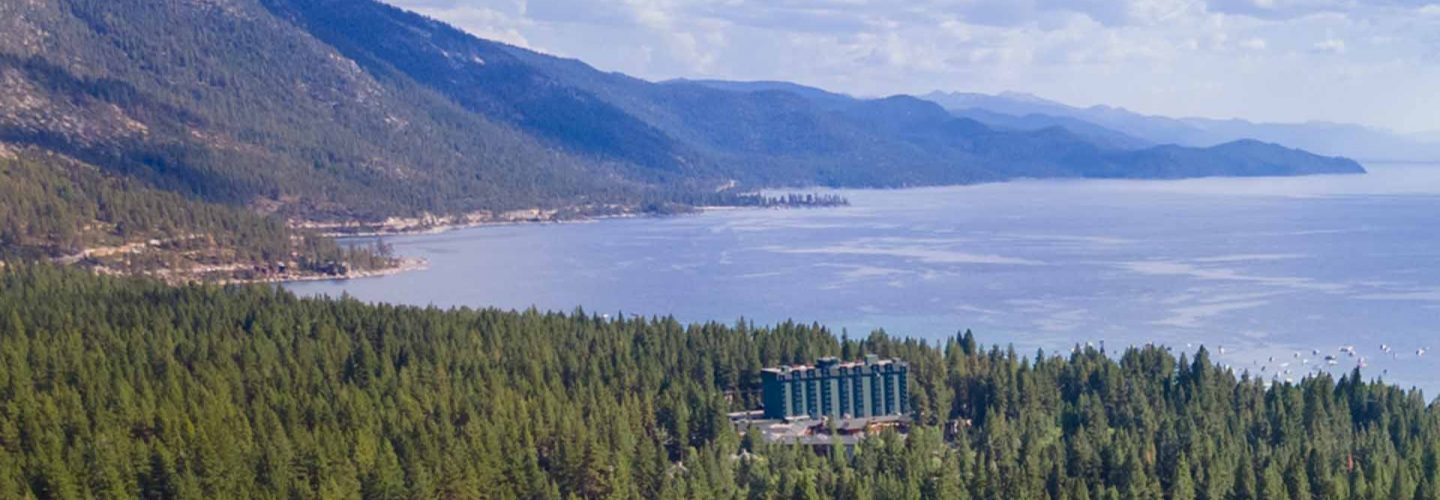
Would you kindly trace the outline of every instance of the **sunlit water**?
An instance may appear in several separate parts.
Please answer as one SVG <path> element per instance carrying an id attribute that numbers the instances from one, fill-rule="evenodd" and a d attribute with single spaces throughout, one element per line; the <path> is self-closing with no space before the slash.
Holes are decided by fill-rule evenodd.
<path id="1" fill-rule="evenodd" d="M 301 294 L 348 294 L 366 300 L 425 305 L 550 309 L 675 316 L 683 320 L 816 321 L 857 336 L 882 327 L 891 333 L 935 340 L 970 327 L 986 343 L 1012 343 L 1023 351 L 1067 349 L 1077 343 L 1104 341 L 1109 349 L 1152 342 L 1182 348 L 1206 344 L 1219 361 L 1259 376 L 1299 379 L 1310 370 L 1349 371 L 1364 357 L 1368 374 L 1437 394 L 1440 377 L 1440 351 L 1422 356 L 1417 352 L 1440 344 L 1440 168 L 1412 165 L 1371 166 L 1371 175 L 1168 181 L 1030 181 L 975 186 L 883 191 L 843 191 L 852 207 L 803 210 L 729 210 L 682 217 L 611 220 L 589 223 L 488 227 L 431 235 L 387 238 L 400 254 L 428 258 L 428 270 L 380 278 L 287 285 Z M 1356 349 L 1353 357 L 1337 349 L 1348 344 Z"/>

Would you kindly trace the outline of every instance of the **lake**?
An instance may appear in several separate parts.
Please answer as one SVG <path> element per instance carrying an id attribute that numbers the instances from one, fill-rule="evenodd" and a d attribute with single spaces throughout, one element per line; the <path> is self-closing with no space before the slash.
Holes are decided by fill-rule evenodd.
<path id="1" fill-rule="evenodd" d="M 423 305 L 585 310 L 615 314 L 673 315 L 684 321 L 815 321 L 860 337 L 879 327 L 892 334 L 936 340 L 968 328 L 984 343 L 1012 343 L 1023 352 L 1063 350 L 1084 342 L 1103 343 L 1112 350 L 1152 342 L 1182 349 L 1206 345 L 1218 361 L 1260 376 L 1298 379 L 1310 370 L 1349 371 L 1364 358 L 1367 374 L 1437 394 L 1440 377 L 1440 353 L 1420 354 L 1440 342 L 1440 166 L 1373 164 L 1369 175 L 1163 181 L 1053 180 L 906 190 L 843 190 L 852 207 L 784 210 L 720 210 L 689 216 L 473 228 L 437 234 L 385 238 L 401 254 L 429 259 L 427 270 L 376 278 L 286 284 L 298 294 L 349 294 L 362 300 Z M 1338 350 L 1354 345 L 1354 356 Z"/>

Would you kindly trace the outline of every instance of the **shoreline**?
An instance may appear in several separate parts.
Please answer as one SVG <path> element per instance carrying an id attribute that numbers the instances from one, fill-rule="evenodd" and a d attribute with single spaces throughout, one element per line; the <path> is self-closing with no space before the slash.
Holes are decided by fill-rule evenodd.
<path id="1" fill-rule="evenodd" d="M 238 279 L 216 280 L 215 284 L 223 285 L 238 284 L 281 284 L 295 282 L 324 281 L 335 281 L 381 277 L 428 269 L 430 264 L 427 259 L 416 257 L 397 257 L 398 265 L 381 269 L 358 271 L 342 275 L 333 275 L 311 274 L 289 277 L 275 277 L 256 279 Z"/>
<path id="2" fill-rule="evenodd" d="M 680 217 L 699 215 L 706 213 L 746 210 L 777 210 L 808 207 L 758 207 L 716 205 L 710 206 L 689 207 L 686 211 L 666 213 L 630 212 L 623 213 L 540 219 L 490 220 L 467 222 L 445 223 L 422 226 L 411 226 L 353 232 L 335 231 L 325 231 L 316 233 L 321 236 L 337 239 L 382 237 L 387 236 L 415 236 L 439 234 L 452 231 L 477 228 L 553 224 L 557 225 L 602 222 L 609 220 Z"/>
<path id="3" fill-rule="evenodd" d="M 594 205 L 580 207 L 519 209 L 500 212 L 481 211 L 450 215 L 436 215 L 427 213 L 411 217 L 394 216 L 375 221 L 353 220 L 337 221 L 326 221 L 291 219 L 287 224 L 294 229 L 312 231 L 321 236 L 332 238 L 370 237 L 396 235 L 434 234 L 457 229 L 498 225 L 585 221 L 607 218 L 634 217 L 648 213 L 634 207 L 617 205 Z"/>
<path id="4" fill-rule="evenodd" d="M 458 230 L 487 227 L 496 227 L 526 225 L 567 224 L 597 222 L 605 220 L 637 218 L 646 217 L 651 215 L 637 213 L 633 214 L 621 214 L 577 217 L 573 218 L 489 221 L 450 223 L 432 225 L 426 226 L 371 230 L 356 232 L 346 232 L 330 231 L 317 233 L 321 236 L 336 239 L 359 238 L 368 238 L 390 236 L 414 236 L 438 234 Z M 652 217 L 664 217 L 669 215 L 657 215 Z"/>
<path id="5" fill-rule="evenodd" d="M 480 217 L 473 214 L 461 217 L 449 217 L 443 219 L 470 219 L 465 221 L 429 224 L 418 222 L 394 224 L 395 219 L 377 224 L 380 229 L 357 232 L 331 231 L 317 231 L 316 235 L 341 240 L 352 238 L 376 238 L 388 236 L 421 236 L 474 228 L 538 224 L 568 224 L 600 222 L 606 220 L 698 215 L 702 213 L 748 209 L 778 209 L 794 207 L 700 206 L 687 208 L 683 211 L 661 212 L 622 211 L 587 215 L 565 216 L 556 211 L 531 210 L 522 212 L 525 216 L 500 218 Z M 219 285 L 278 284 L 320 281 L 339 281 L 382 277 L 429 269 L 430 262 L 422 257 L 396 256 L 396 266 L 379 269 L 354 271 L 341 275 L 311 273 L 288 275 L 273 275 L 256 278 L 217 277 L 208 273 L 240 270 L 241 264 L 221 265 L 198 269 L 127 272 L 102 266 L 95 267 L 93 271 L 100 274 L 146 276 L 174 285 L 199 282 Z M 97 254 L 132 253 L 159 243 L 152 240 L 111 247 L 101 247 L 85 249 L 75 254 L 51 258 L 52 262 L 64 265 L 74 264 L 86 257 Z M 315 230 L 320 226 L 343 227 L 365 227 L 364 223 L 353 221 L 329 224 L 306 221 L 291 221 L 291 227 Z M 4 269 L 4 262 L 0 260 L 0 269 Z M 443 218 L 430 218 L 434 221 Z"/>

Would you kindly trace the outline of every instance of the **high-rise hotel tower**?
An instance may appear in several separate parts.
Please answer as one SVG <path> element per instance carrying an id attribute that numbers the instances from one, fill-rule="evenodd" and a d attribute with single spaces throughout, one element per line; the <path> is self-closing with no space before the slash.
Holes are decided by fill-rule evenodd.
<path id="1" fill-rule="evenodd" d="M 863 362 L 841 362 L 835 357 L 820 358 L 814 366 L 804 365 L 762 369 L 762 395 L 765 417 L 772 419 L 803 418 L 860 418 L 908 414 L 908 364 L 902 361 L 890 359 L 882 360 L 873 354 L 867 356 Z"/>

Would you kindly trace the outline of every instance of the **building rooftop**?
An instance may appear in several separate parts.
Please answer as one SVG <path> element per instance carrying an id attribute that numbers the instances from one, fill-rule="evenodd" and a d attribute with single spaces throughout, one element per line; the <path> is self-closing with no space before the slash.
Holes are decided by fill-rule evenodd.
<path id="1" fill-rule="evenodd" d="M 767 368 L 762 369 L 762 372 L 785 374 L 798 371 L 821 370 L 836 368 L 846 369 L 871 366 L 876 367 L 889 365 L 908 366 L 906 362 L 896 359 L 880 359 L 877 355 L 868 354 L 863 361 L 840 362 L 837 357 L 825 357 L 818 359 L 815 365 L 784 365 L 779 367 Z"/>

